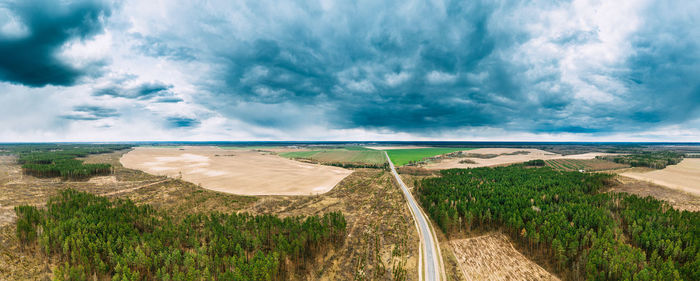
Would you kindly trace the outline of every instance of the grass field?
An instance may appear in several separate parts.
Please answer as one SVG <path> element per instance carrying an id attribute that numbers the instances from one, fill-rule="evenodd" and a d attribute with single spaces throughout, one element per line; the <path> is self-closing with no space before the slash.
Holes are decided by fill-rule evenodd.
<path id="1" fill-rule="evenodd" d="M 299 151 L 280 153 L 280 156 L 293 159 L 298 158 L 309 159 L 321 162 L 357 163 L 378 164 L 386 163 L 383 152 L 374 150 L 362 149 L 356 149 L 337 149 L 323 150 Z"/>
<path id="2" fill-rule="evenodd" d="M 420 161 L 426 158 L 458 151 L 464 151 L 474 149 L 472 148 L 453 148 L 447 147 L 441 148 L 435 147 L 437 148 L 427 148 L 405 149 L 394 149 L 386 150 L 393 163 L 397 166 L 401 166 L 407 164 L 411 162 L 415 162 Z"/>

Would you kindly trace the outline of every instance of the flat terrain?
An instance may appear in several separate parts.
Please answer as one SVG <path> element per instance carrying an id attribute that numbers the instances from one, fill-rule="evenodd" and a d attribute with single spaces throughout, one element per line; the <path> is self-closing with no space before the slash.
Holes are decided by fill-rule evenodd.
<path id="1" fill-rule="evenodd" d="M 696 212 L 700 211 L 700 196 L 692 194 L 675 189 L 668 188 L 645 181 L 635 179 L 623 176 L 618 176 L 617 180 L 621 183 L 614 186 L 608 191 L 613 192 L 623 192 L 637 195 L 642 197 L 651 196 L 657 199 L 667 201 L 674 209 Z"/>
<path id="2" fill-rule="evenodd" d="M 430 148 L 417 148 L 385 149 L 394 165 L 401 166 L 409 163 L 412 161 L 420 161 L 426 158 L 449 153 L 460 151 L 466 151 L 474 148 L 463 148 L 441 147 L 432 147 Z"/>
<path id="3" fill-rule="evenodd" d="M 465 157 L 444 159 L 429 163 L 423 166 L 428 169 L 472 168 L 477 167 L 504 165 L 518 163 L 539 159 L 543 160 L 556 159 L 594 159 L 596 156 L 609 155 L 608 153 L 589 153 L 566 155 L 566 156 L 537 149 L 511 148 L 481 148 L 468 151 L 468 153 L 479 157 Z M 472 163 L 459 163 L 466 159 L 471 160 Z"/>
<path id="4" fill-rule="evenodd" d="M 513 247 L 509 239 L 506 235 L 499 233 L 493 233 L 477 237 L 450 241 L 450 245 L 454 252 L 462 272 L 467 280 L 560 280 L 523 255 Z"/>
<path id="5" fill-rule="evenodd" d="M 309 159 L 325 163 L 355 163 L 378 164 L 382 164 L 386 162 L 383 152 L 374 150 L 358 150 L 336 149 L 331 149 L 329 150 L 294 151 L 280 153 L 279 155 L 283 157 L 295 159 L 298 158 Z"/>
<path id="6" fill-rule="evenodd" d="M 124 167 L 141 170 L 151 174 L 179 178 L 194 183 L 211 190 L 242 195 L 305 195 L 325 193 L 332 189 L 335 185 L 352 172 L 346 169 L 299 162 L 268 153 L 249 150 L 227 150 L 216 147 L 198 147 L 168 148 L 159 148 L 139 147 L 124 155 L 120 161 Z"/>
<path id="7" fill-rule="evenodd" d="M 224 213 L 245 212 L 256 214 L 271 214 L 283 217 L 290 216 L 323 214 L 332 211 L 342 211 L 348 223 L 348 236 L 343 246 L 324 255 L 303 275 L 293 276 L 291 280 L 352 280 L 360 276 L 377 280 L 392 280 L 395 273 L 403 272 L 408 280 L 418 280 L 417 269 L 419 239 L 404 198 L 398 187 L 392 182 L 390 173 L 379 169 L 358 169 L 325 194 L 310 196 L 243 196 L 207 190 L 187 181 L 148 174 L 141 171 L 124 168 L 119 161 L 127 151 L 119 151 L 114 153 L 91 155 L 83 159 L 88 163 L 111 163 L 114 168 L 114 175 L 93 178 L 89 181 L 63 181 L 56 179 L 42 179 L 22 175 L 13 157 L 0 158 L 0 214 L 7 218 L 5 223 L 0 223 L 0 280 L 50 280 L 54 267 L 62 261 L 49 259 L 36 249 L 22 249 L 16 237 L 13 206 L 24 204 L 43 206 L 48 198 L 64 188 L 71 188 L 113 198 L 129 198 L 137 204 L 150 204 L 157 210 L 166 212 L 180 219 L 191 213 L 216 211 Z"/>
<path id="8" fill-rule="evenodd" d="M 421 146 L 407 145 L 405 146 L 365 146 L 365 148 L 376 150 L 384 150 L 403 149 L 416 149 L 425 148 L 429 148 L 431 147 Z"/>
<path id="9" fill-rule="evenodd" d="M 628 165 L 616 163 L 611 161 L 599 159 L 555 159 L 551 160 L 546 160 L 546 165 L 552 168 L 560 170 L 569 171 L 577 171 L 582 170 L 587 172 L 596 171 L 601 171 L 628 168 Z"/>
<path id="10" fill-rule="evenodd" d="M 652 170 L 647 172 L 643 172 L 632 170 L 621 173 L 624 176 L 640 180 L 649 182 L 696 195 L 696 196 L 700 196 L 700 158 L 686 158 L 676 165 L 670 165 L 663 169 L 659 170 Z"/>

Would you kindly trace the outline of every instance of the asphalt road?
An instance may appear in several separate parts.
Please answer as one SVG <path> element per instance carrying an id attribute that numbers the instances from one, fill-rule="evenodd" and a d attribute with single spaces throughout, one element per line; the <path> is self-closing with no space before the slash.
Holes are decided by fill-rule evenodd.
<path id="1" fill-rule="evenodd" d="M 421 210 L 408 189 L 396 171 L 394 165 L 386 152 L 384 152 L 389 163 L 392 173 L 399 184 L 408 202 L 410 209 L 418 228 L 421 240 L 421 263 L 422 267 L 419 271 L 419 280 L 433 281 L 442 279 L 441 261 L 438 246 L 435 244 L 437 240 L 434 235 L 429 226 L 429 221 Z"/>

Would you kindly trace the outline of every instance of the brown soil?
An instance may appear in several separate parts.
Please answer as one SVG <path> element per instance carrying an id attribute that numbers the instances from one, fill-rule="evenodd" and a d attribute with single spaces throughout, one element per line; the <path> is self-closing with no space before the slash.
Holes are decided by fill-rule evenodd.
<path id="1" fill-rule="evenodd" d="M 629 171 L 622 172 L 621 175 L 643 181 L 647 181 L 654 184 L 661 185 L 665 187 L 700 196 L 700 158 L 686 158 L 676 165 L 672 165 L 660 170 L 652 170 L 647 172 Z"/>
<path id="2" fill-rule="evenodd" d="M 225 213 L 240 212 L 286 216 L 310 215 L 339 210 L 343 212 L 348 223 L 348 236 L 343 246 L 320 257 L 315 265 L 303 276 L 293 276 L 293 280 L 352 280 L 357 276 L 362 275 L 384 280 L 391 279 L 394 265 L 402 263 L 407 273 L 407 280 L 417 280 L 417 261 L 419 240 L 404 199 L 398 187 L 392 184 L 389 173 L 378 169 L 359 169 L 344 179 L 333 189 L 325 194 L 312 196 L 243 196 L 212 191 L 182 180 L 156 176 L 122 167 L 119 160 L 126 150 L 108 154 L 92 155 L 83 160 L 90 163 L 111 163 L 114 167 L 114 175 L 94 178 L 90 181 L 72 182 L 22 176 L 13 158 L 0 158 L 0 220 L 5 217 L 4 223 L 0 224 L 0 280 L 51 280 L 51 271 L 57 262 L 49 259 L 36 249 L 21 249 L 16 238 L 13 207 L 22 204 L 43 206 L 48 198 L 64 188 L 72 188 L 114 198 L 130 198 L 138 204 L 151 204 L 157 209 L 169 212 L 176 218 L 181 218 L 190 213 L 216 211 Z"/>
<path id="3" fill-rule="evenodd" d="M 555 169 L 569 171 L 575 171 L 582 170 L 587 172 L 596 171 L 603 171 L 620 169 L 629 168 L 629 165 L 621 164 L 606 160 L 600 159 L 555 159 L 551 160 L 547 160 L 546 165 Z"/>
<path id="4" fill-rule="evenodd" d="M 154 175 L 162 175 L 174 178 L 179 178 L 200 185 L 205 188 L 222 192 L 244 195 L 308 195 L 325 193 L 331 189 L 353 171 L 341 168 L 319 165 L 295 161 L 267 153 L 251 150 L 227 150 L 216 147 L 205 147 L 197 146 L 178 148 L 155 148 L 139 147 L 123 156 L 120 162 L 127 168 L 138 169 Z"/>
<path id="5" fill-rule="evenodd" d="M 566 156 L 537 149 L 511 148 L 481 148 L 468 151 L 468 153 L 478 157 L 455 158 L 447 159 L 430 163 L 423 167 L 431 169 L 469 168 L 491 166 L 497 166 L 518 163 L 539 159 L 543 160 L 556 159 L 593 159 L 597 156 L 610 155 L 606 153 L 590 153 L 567 155 Z M 466 159 L 472 160 L 475 163 L 467 163 L 462 161 Z M 494 157 L 483 157 L 483 155 L 497 155 Z M 528 152 L 526 155 L 524 152 Z"/>
<path id="6" fill-rule="evenodd" d="M 450 245 L 459 263 L 459 267 L 467 280 L 560 280 L 523 255 L 514 248 L 510 240 L 506 235 L 499 233 L 493 233 L 477 237 L 450 241 Z"/>
<path id="7" fill-rule="evenodd" d="M 657 199 L 668 201 L 675 209 L 682 210 L 686 210 L 695 212 L 700 211 L 700 196 L 698 196 L 678 190 L 668 188 L 645 181 L 642 181 L 623 176 L 618 176 L 619 185 L 613 187 L 608 191 L 615 192 L 624 192 L 637 195 L 642 197 L 651 196 Z"/>

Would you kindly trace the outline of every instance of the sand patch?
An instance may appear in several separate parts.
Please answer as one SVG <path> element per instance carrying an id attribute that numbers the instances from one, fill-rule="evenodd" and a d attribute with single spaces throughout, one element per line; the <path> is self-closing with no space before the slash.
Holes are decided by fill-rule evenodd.
<path id="1" fill-rule="evenodd" d="M 335 185 L 352 172 L 343 168 L 303 163 L 273 155 L 250 150 L 226 150 L 216 147 L 203 147 L 196 146 L 179 148 L 155 148 L 139 147 L 124 155 L 120 160 L 124 167 L 141 170 L 150 174 L 161 175 L 182 179 L 212 190 L 243 195 L 307 195 L 324 193 L 332 189 Z M 220 157 L 216 155 L 232 154 L 232 157 Z"/>
<path id="2" fill-rule="evenodd" d="M 430 163 L 424 166 L 426 169 L 440 169 L 463 168 L 469 168 L 504 165 L 518 163 L 539 159 L 543 160 L 558 159 L 593 159 L 598 156 L 612 155 L 609 153 L 588 153 L 562 156 L 564 155 L 549 152 L 537 149 L 511 148 L 481 148 L 467 151 L 468 154 L 500 155 L 492 158 L 459 158 L 445 159 L 438 162 Z M 466 159 L 472 160 L 475 163 L 458 163 Z M 508 155 L 525 150 L 528 154 L 522 154 Z"/>
<path id="3" fill-rule="evenodd" d="M 647 172 L 630 171 L 621 173 L 621 175 L 639 180 L 647 181 L 656 184 L 700 196 L 700 158 L 686 158 L 676 165 L 670 165 L 663 169 L 659 170 L 654 170 Z"/>
<path id="4" fill-rule="evenodd" d="M 449 242 L 454 252 L 459 264 L 461 270 L 467 280 L 559 280 L 559 279 L 523 255 L 512 246 L 508 237 L 500 233 L 495 233 L 473 238 L 454 240 Z"/>
<path id="5" fill-rule="evenodd" d="M 115 176 L 96 176 L 98 177 L 94 177 L 90 178 L 88 182 L 94 184 L 99 185 L 116 184 L 117 182 L 117 180 Z"/>
<path id="6" fill-rule="evenodd" d="M 608 191 L 613 192 L 624 192 L 637 195 L 641 197 L 651 196 L 657 199 L 666 201 L 678 210 L 685 210 L 693 212 L 700 212 L 700 197 L 680 190 L 668 188 L 645 181 L 635 179 L 623 176 L 618 176 L 619 185 L 614 186 Z"/>

